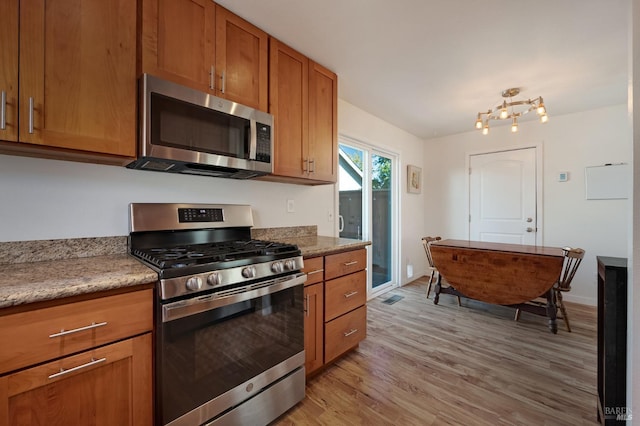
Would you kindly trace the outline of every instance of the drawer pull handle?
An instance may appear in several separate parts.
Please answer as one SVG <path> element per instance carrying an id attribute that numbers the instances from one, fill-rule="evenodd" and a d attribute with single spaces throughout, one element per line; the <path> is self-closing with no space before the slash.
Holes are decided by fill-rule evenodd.
<path id="1" fill-rule="evenodd" d="M 59 372 L 48 376 L 49 379 L 53 379 L 79 370 L 85 368 L 101 363 L 106 361 L 106 358 L 102 358 L 98 359 L 91 358 L 91 361 L 87 363 L 68 369 L 64 370 L 66 369 L 61 368 Z"/>
<path id="2" fill-rule="evenodd" d="M 305 306 L 304 311 L 306 316 L 309 317 L 310 296 L 308 293 L 305 297 Z"/>
<path id="3" fill-rule="evenodd" d="M 6 130 L 6 91 L 3 90 L 1 93 L 0 110 L 0 130 Z"/>
<path id="4" fill-rule="evenodd" d="M 65 331 L 64 329 L 57 333 L 48 336 L 51 338 L 59 337 L 87 330 L 96 328 L 107 325 L 107 322 L 95 323 L 95 322 L 87 326 L 74 329 Z"/>
<path id="5" fill-rule="evenodd" d="M 29 135 L 34 133 L 34 100 L 33 96 L 28 98 L 29 102 L 29 106 L 28 123 L 28 131 Z"/>
<path id="6" fill-rule="evenodd" d="M 358 263 L 358 261 L 350 261 L 352 262 L 348 262 L 344 263 L 344 266 L 350 266 L 354 265 Z"/>
<path id="7" fill-rule="evenodd" d="M 346 337 L 347 337 L 359 331 L 357 330 L 359 329 L 351 329 L 351 330 L 345 333 L 343 333 L 345 338 Z"/>
<path id="8" fill-rule="evenodd" d="M 310 275 L 324 272 L 324 269 L 320 269 L 316 270 L 307 272 L 307 275 Z"/>
<path id="9" fill-rule="evenodd" d="M 357 292 L 359 291 L 352 291 L 352 292 L 344 294 L 345 299 L 346 298 L 349 298 L 359 293 Z"/>

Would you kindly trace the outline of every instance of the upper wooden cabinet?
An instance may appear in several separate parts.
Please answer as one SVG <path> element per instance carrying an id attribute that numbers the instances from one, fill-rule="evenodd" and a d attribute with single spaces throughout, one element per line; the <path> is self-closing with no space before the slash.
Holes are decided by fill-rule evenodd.
<path id="1" fill-rule="evenodd" d="M 0 126 L 0 139 L 17 143 L 2 143 L 1 152 L 30 154 L 48 157 L 97 160 L 96 154 L 104 155 L 104 162 L 122 164 L 135 155 L 136 125 L 136 4 L 128 0 L 101 1 L 92 0 L 59 1 L 35 0 L 1 0 L 0 31 L 3 37 L 0 46 L 0 91 L 4 92 L 4 126 Z M 65 150 L 50 150 L 58 147 Z"/>
<path id="2" fill-rule="evenodd" d="M 215 4 L 210 0 L 142 0 L 142 22 L 141 53 L 142 71 L 202 91 L 210 91 L 214 84 L 215 50 Z"/>
<path id="3" fill-rule="evenodd" d="M 268 34 L 210 0 L 142 0 L 141 62 L 140 73 L 147 73 L 265 111 L 268 106 Z"/>
<path id="4" fill-rule="evenodd" d="M 233 101 L 265 111 L 268 107 L 268 48 L 269 38 L 268 34 L 220 6 L 216 4 L 216 68 L 220 75 L 220 89 L 222 96 Z"/>
<path id="5" fill-rule="evenodd" d="M 269 80 L 270 84 L 269 109 L 275 119 L 274 176 L 270 179 L 314 184 L 335 183 L 337 179 L 337 78 L 336 74 L 317 64 L 278 40 L 270 38 L 270 65 Z"/>
<path id="6" fill-rule="evenodd" d="M 336 74 L 315 62 L 310 62 L 309 85 L 309 146 L 308 157 L 312 161 L 310 174 L 313 179 L 335 183 L 337 179 L 338 155 L 337 132 L 337 87 L 338 83 Z"/>

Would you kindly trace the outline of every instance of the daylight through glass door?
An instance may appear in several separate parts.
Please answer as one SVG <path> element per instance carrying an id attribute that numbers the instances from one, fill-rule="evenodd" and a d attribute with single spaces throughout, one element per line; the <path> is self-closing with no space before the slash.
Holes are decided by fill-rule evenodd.
<path id="1" fill-rule="evenodd" d="M 370 279 L 370 294 L 382 291 L 389 286 L 393 286 L 393 270 L 394 248 L 392 243 L 393 223 L 393 210 L 392 206 L 394 182 L 394 159 L 373 149 L 364 146 L 339 143 L 339 236 L 343 238 L 366 239 L 373 241 L 369 251 L 369 262 L 368 267 Z"/>

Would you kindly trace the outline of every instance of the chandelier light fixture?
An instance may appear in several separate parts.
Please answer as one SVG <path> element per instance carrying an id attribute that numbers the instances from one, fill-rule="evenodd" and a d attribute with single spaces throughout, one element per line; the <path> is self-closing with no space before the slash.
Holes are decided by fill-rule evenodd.
<path id="1" fill-rule="evenodd" d="M 510 88 L 502 91 L 503 102 L 495 107 L 484 112 L 478 112 L 475 124 L 475 128 L 482 131 L 483 136 L 489 134 L 489 120 L 512 120 L 511 131 L 515 133 L 518 131 L 518 119 L 531 111 L 535 110 L 539 117 L 541 123 L 546 123 L 548 118 L 543 100 L 541 96 L 533 99 L 519 100 L 512 99 L 520 93 L 520 88 Z"/>

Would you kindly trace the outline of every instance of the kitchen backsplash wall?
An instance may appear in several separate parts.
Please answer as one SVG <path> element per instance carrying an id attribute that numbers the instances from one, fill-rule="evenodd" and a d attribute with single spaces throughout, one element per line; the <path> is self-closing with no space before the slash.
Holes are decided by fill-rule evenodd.
<path id="1" fill-rule="evenodd" d="M 254 227 L 259 228 L 317 225 L 320 235 L 334 236 L 335 222 L 328 220 L 328 210 L 334 218 L 334 185 L 308 186 L 276 183 L 253 180 L 248 181 L 131 170 L 120 167 L 0 155 L 0 242 L 115 236 L 126 236 L 129 232 L 128 205 L 132 202 L 176 202 L 250 204 L 253 210 Z M 287 200 L 293 200 L 294 212 L 287 212 Z"/>

